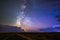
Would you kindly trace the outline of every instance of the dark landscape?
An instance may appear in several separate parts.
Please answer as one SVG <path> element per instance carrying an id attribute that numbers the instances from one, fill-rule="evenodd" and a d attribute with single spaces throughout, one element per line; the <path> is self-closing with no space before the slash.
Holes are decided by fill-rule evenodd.
<path id="1" fill-rule="evenodd" d="M 0 33 L 0 40 L 59 40 L 60 38 L 60 33 L 40 33 L 42 32 L 38 33 L 32 33 L 28 32 L 24 33 L 26 32 L 22 32 L 20 33 Z"/>

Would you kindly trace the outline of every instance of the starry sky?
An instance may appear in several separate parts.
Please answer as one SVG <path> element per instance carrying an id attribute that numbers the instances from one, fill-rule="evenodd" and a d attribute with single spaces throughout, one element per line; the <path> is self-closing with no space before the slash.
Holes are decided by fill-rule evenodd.
<path id="1" fill-rule="evenodd" d="M 31 26 L 32 30 L 34 28 L 38 28 L 36 29 L 41 28 L 52 27 L 54 25 L 58 24 L 55 17 L 56 15 L 60 15 L 60 1 L 58 0 L 31 0 L 31 4 L 30 5 L 32 6 L 28 6 L 25 10 L 27 10 L 26 14 L 25 12 L 26 17 L 24 22 L 26 22 L 25 25 L 30 28 Z M 17 16 L 21 15 L 19 13 L 19 12 L 21 5 L 24 3 L 23 0 L 0 0 L 1 7 L 0 8 L 1 8 L 0 19 L 0 24 L 13 25 L 15 25 L 17 18 Z M 27 0 L 29 4 L 30 1 Z M 28 19 L 28 22 L 25 21 Z"/>

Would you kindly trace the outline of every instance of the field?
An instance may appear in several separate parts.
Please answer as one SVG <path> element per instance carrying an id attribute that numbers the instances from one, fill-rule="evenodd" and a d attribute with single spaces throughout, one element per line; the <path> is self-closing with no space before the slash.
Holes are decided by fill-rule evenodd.
<path id="1" fill-rule="evenodd" d="M 60 34 L 58 33 L 31 33 L 27 32 L 29 33 L 22 32 L 20 33 L 0 33 L 0 40 L 56 40 L 60 39 Z"/>

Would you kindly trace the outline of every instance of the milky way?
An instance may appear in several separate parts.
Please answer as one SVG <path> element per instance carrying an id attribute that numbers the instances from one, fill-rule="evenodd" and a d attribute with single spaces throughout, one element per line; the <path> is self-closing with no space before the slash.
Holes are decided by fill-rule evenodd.
<path id="1" fill-rule="evenodd" d="M 28 30 L 32 29 L 35 30 L 36 29 L 40 29 L 44 28 L 51 27 L 58 24 L 58 22 L 57 22 L 55 17 L 56 15 L 60 15 L 60 1 L 56 0 L 55 1 L 53 0 L 54 1 L 50 0 L 49 1 L 47 0 L 14 0 L 16 1 L 11 0 L 7 1 L 9 0 L 2 0 L 0 1 L 1 3 L 2 9 L 0 17 L 0 24 L 13 25 L 18 27 L 22 27 L 23 29 L 30 29 Z M 0 6 L 0 8 L 1 8 L 1 7 Z M 24 27 L 25 28 L 23 28 L 23 27 Z"/>

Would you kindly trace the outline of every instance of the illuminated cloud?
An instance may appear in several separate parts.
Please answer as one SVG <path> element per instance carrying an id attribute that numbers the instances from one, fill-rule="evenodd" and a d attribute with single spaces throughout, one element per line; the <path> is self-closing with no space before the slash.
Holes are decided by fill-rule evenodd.
<path id="1" fill-rule="evenodd" d="M 58 27 L 60 27 L 60 23 L 59 25 L 55 25 L 51 27 L 53 28 Z"/>

